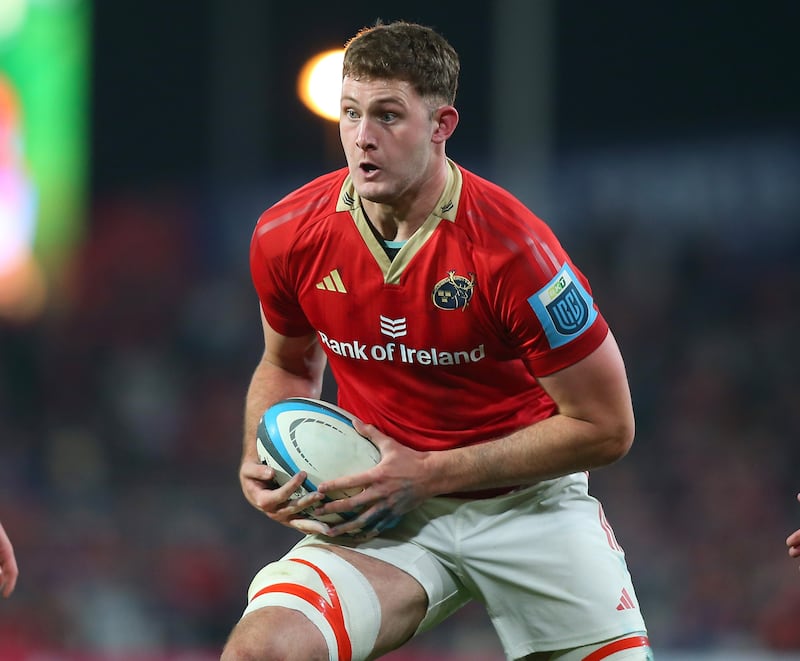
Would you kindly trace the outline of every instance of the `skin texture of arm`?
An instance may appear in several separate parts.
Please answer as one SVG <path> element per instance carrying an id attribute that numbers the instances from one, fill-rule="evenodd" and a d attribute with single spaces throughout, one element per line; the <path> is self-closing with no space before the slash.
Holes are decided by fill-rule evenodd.
<path id="1" fill-rule="evenodd" d="M 14 550 L 10 540 L 2 525 L 0 523 L 0 591 L 5 598 L 9 597 L 14 591 L 19 573 Z"/>
<path id="2" fill-rule="evenodd" d="M 626 454 L 633 442 L 634 420 L 631 398 L 623 361 L 613 337 L 610 333 L 598 349 L 578 363 L 547 377 L 540 378 L 539 383 L 558 405 L 558 414 L 497 441 L 456 450 L 435 478 L 445 492 L 526 484 L 578 471 L 594 469 L 614 462 Z"/>
<path id="3" fill-rule="evenodd" d="M 359 505 L 367 508 L 357 520 L 333 528 L 333 533 L 348 532 L 372 523 L 377 519 L 402 515 L 427 498 L 442 494 L 532 483 L 578 471 L 589 470 L 610 464 L 624 456 L 632 445 L 634 433 L 634 419 L 630 393 L 623 360 L 611 333 L 592 354 L 575 364 L 539 381 L 558 406 L 558 413 L 506 437 L 467 447 L 438 452 L 417 452 L 399 444 L 369 424 L 359 430 L 378 445 L 382 453 L 382 462 L 370 471 L 320 485 L 321 492 L 355 486 L 366 487 L 363 492 L 349 499 L 325 505 L 324 512 L 342 511 Z"/>
<path id="4" fill-rule="evenodd" d="M 791 557 L 796 558 L 800 557 L 800 528 L 789 535 L 786 541 L 788 548 L 788 552 Z M 798 493 L 797 496 L 798 501 L 800 501 L 800 493 Z"/>
<path id="5" fill-rule="evenodd" d="M 245 404 L 243 449 L 239 476 L 242 490 L 248 502 L 274 520 L 304 532 L 325 532 L 327 527 L 298 516 L 299 512 L 318 501 L 322 495 L 314 493 L 288 504 L 289 497 L 306 477 L 304 473 L 299 474 L 286 484 L 276 489 L 272 483 L 273 471 L 259 461 L 256 449 L 256 433 L 259 419 L 267 407 L 282 399 L 289 397 L 305 397 L 318 398 L 321 393 L 323 375 L 326 362 L 325 356 L 314 335 L 292 338 L 281 335 L 270 327 L 262 313 L 261 318 L 264 332 L 265 350 L 251 378 Z"/>

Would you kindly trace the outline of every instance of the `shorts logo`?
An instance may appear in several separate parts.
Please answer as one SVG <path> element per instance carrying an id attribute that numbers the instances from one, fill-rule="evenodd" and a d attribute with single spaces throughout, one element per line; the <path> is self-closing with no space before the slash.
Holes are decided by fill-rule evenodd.
<path id="1" fill-rule="evenodd" d="M 547 285 L 527 300 L 536 314 L 545 331 L 550 347 L 555 348 L 563 345 L 576 338 L 589 328 L 598 315 L 594 308 L 592 298 L 568 265 L 564 264 L 562 268 Z"/>
<path id="2" fill-rule="evenodd" d="M 437 308 L 444 310 L 466 309 L 472 297 L 475 284 L 475 274 L 471 272 L 468 273 L 468 277 L 457 275 L 455 270 L 449 270 L 447 277 L 439 281 L 434 287 L 432 293 L 432 301 Z"/>

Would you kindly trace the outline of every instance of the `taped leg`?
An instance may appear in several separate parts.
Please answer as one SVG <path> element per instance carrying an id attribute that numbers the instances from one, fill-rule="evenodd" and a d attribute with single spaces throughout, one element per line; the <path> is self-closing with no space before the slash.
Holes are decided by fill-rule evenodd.
<path id="1" fill-rule="evenodd" d="M 328 647 L 329 661 L 365 661 L 373 649 L 381 626 L 381 609 L 377 594 L 365 576 L 356 568 L 336 554 L 318 547 L 304 546 L 295 549 L 281 559 L 266 566 L 254 577 L 248 592 L 248 604 L 243 614 L 268 606 L 279 606 L 302 612 L 321 632 Z"/>

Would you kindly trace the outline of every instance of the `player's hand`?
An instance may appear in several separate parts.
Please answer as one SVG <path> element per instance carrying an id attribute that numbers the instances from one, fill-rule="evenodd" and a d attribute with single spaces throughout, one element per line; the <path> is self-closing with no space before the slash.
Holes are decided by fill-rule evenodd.
<path id="1" fill-rule="evenodd" d="M 360 511 L 359 516 L 347 522 L 331 526 L 329 535 L 333 536 L 347 534 L 358 539 L 368 539 L 397 524 L 402 516 L 434 494 L 426 488 L 424 462 L 429 453 L 417 451 L 402 445 L 373 426 L 354 420 L 354 426 L 359 433 L 372 441 L 381 451 L 381 460 L 375 467 L 358 474 L 322 483 L 318 486 L 319 492 L 323 494 L 344 489 L 363 488 L 361 492 L 352 497 L 327 503 L 316 511 L 322 514 L 350 511 Z"/>
<path id="2" fill-rule="evenodd" d="M 19 572 L 13 547 L 2 525 L 0 523 L 0 592 L 6 598 L 10 596 L 15 588 Z"/>
<path id="3" fill-rule="evenodd" d="M 794 558 L 800 557 L 800 528 L 788 536 L 786 543 L 789 548 L 788 551 L 789 555 Z M 800 501 L 800 492 L 797 496 L 798 501 Z"/>
<path id="4" fill-rule="evenodd" d="M 299 473 L 280 488 L 274 481 L 274 471 L 269 467 L 257 461 L 244 461 L 241 466 L 239 475 L 243 493 L 250 504 L 274 521 L 295 529 L 305 534 L 329 534 L 330 528 L 324 523 L 309 519 L 303 514 L 304 510 L 316 506 L 324 496 L 318 492 L 312 492 L 300 498 L 291 498 L 307 477 L 304 472 Z"/>

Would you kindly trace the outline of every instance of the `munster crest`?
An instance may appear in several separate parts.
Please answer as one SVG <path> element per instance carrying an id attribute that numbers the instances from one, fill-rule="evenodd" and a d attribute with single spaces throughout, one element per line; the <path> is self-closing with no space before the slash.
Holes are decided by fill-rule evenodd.
<path id="1" fill-rule="evenodd" d="M 465 276 L 457 275 L 455 270 L 448 270 L 448 276 L 437 282 L 432 291 L 432 301 L 437 308 L 444 310 L 449 310 L 466 309 L 472 298 L 475 285 L 475 274 L 470 272 Z"/>

